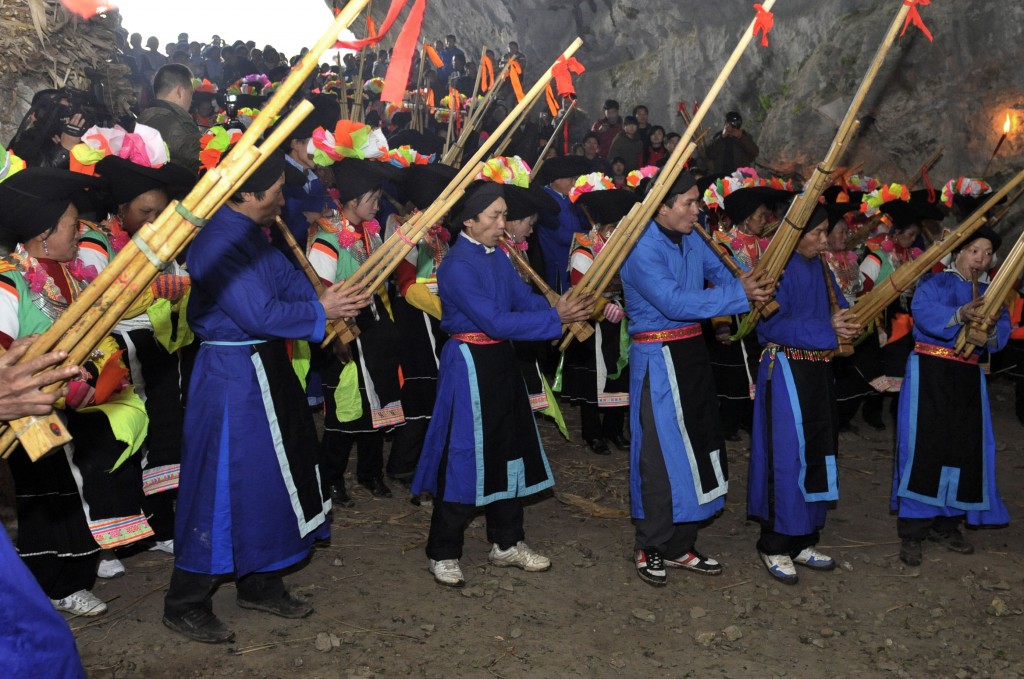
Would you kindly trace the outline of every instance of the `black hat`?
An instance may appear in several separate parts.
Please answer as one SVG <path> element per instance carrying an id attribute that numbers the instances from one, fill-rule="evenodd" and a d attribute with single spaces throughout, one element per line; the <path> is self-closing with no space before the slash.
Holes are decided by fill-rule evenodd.
<path id="1" fill-rule="evenodd" d="M 297 125 L 294 130 L 285 137 L 281 144 L 281 148 L 287 151 L 288 147 L 288 143 L 292 140 L 306 140 L 311 138 L 315 129 L 320 126 L 327 127 L 333 131 L 333 123 L 325 123 L 318 122 L 319 118 L 314 110 Z M 282 115 L 272 126 L 268 128 L 265 134 L 265 138 L 270 136 L 278 126 L 282 124 L 287 115 Z"/>
<path id="2" fill-rule="evenodd" d="M 387 139 L 390 148 L 397 148 L 401 146 L 408 146 L 423 155 L 440 154 L 443 150 L 444 144 L 444 140 L 436 136 L 429 136 L 423 133 L 407 128 L 390 135 Z M 400 112 L 395 114 L 396 116 L 406 112 Z"/>
<path id="3" fill-rule="evenodd" d="M 706 174 L 696 179 L 696 184 L 700 195 L 702 198 L 704 194 L 711 185 L 716 183 L 719 180 L 731 176 L 728 174 L 719 173 L 715 174 Z"/>
<path id="4" fill-rule="evenodd" d="M 854 209 L 858 209 L 864 195 L 863 191 L 851 189 L 845 189 L 841 186 L 836 184 L 828 187 L 822 192 L 821 196 L 825 203 L 835 203 L 848 202 L 854 205 Z M 844 195 L 848 198 L 844 200 L 839 198 Z"/>
<path id="5" fill-rule="evenodd" d="M 919 213 L 921 219 L 926 219 L 940 221 L 945 217 L 944 207 L 939 199 L 938 192 L 922 189 L 911 191 L 909 204 Z"/>
<path id="6" fill-rule="evenodd" d="M 740 189 L 734 191 L 724 198 L 723 209 L 734 224 L 738 224 L 754 213 L 762 205 L 766 205 L 793 196 L 797 192 L 758 186 Z"/>
<path id="7" fill-rule="evenodd" d="M 237 193 L 253 193 L 265 191 L 272 187 L 283 175 L 286 163 L 284 152 L 276 151 L 268 155 L 261 165 L 237 189 Z"/>
<path id="8" fill-rule="evenodd" d="M 382 188 L 384 181 L 400 182 L 404 176 L 402 169 L 395 166 L 389 162 L 385 162 L 351 158 L 346 158 L 332 165 L 336 189 L 339 195 L 339 199 L 342 204 L 376 189 Z"/>
<path id="9" fill-rule="evenodd" d="M 608 110 L 612 109 L 619 110 L 619 102 L 613 99 L 609 99 L 604 102 L 603 110 Z"/>
<path id="10" fill-rule="evenodd" d="M 513 185 L 504 185 L 505 197 L 507 205 L 506 221 L 514 221 L 523 219 L 540 212 L 557 213 L 560 209 L 557 201 L 547 192 L 538 186 L 533 186 L 526 188 Z"/>
<path id="11" fill-rule="evenodd" d="M 451 223 L 454 228 L 461 229 L 466 221 L 475 218 L 484 210 L 498 199 L 505 196 L 505 184 L 489 181 L 476 181 L 470 185 L 465 194 L 452 209 L 452 214 L 456 216 Z"/>
<path id="12" fill-rule="evenodd" d="M 697 187 L 697 180 L 691 172 L 683 170 L 677 177 L 665 195 L 664 200 L 666 201 L 676 195 L 688 192 L 692 188 Z M 642 191 L 637 191 L 646 195 L 654 185 L 656 179 L 660 176 L 660 171 L 659 174 L 654 176 L 648 183 L 641 182 Z"/>
<path id="13" fill-rule="evenodd" d="M 972 242 L 981 238 L 988 239 L 992 245 L 993 252 L 997 251 L 1001 245 L 1002 241 L 1001 236 L 988 226 L 981 226 L 970 235 L 952 251 L 955 254 L 966 248 Z"/>
<path id="14" fill-rule="evenodd" d="M 725 118 L 727 123 L 729 123 L 735 127 L 738 128 L 742 127 L 743 119 L 739 112 L 735 111 L 728 111 Z"/>
<path id="15" fill-rule="evenodd" d="M 635 193 L 624 189 L 606 189 L 608 190 L 591 191 L 580 195 L 576 202 L 577 205 L 584 209 L 591 219 L 597 224 L 601 225 L 605 224 L 618 223 L 641 198 Z"/>
<path id="16" fill-rule="evenodd" d="M 830 233 L 838 224 L 845 223 L 844 216 L 848 213 L 854 211 L 859 211 L 859 203 L 849 202 L 831 202 L 821 203 L 819 202 L 816 206 L 806 225 L 802 229 L 806 231 L 814 228 L 823 221 L 827 221 L 827 227 L 826 232 Z"/>
<path id="17" fill-rule="evenodd" d="M 117 156 L 107 156 L 99 161 L 96 166 L 96 172 L 107 182 L 110 194 L 115 204 L 119 206 L 130 202 L 140 195 L 151 190 L 162 189 L 171 199 L 181 197 L 196 184 L 196 176 L 183 167 L 172 163 L 167 163 L 158 168 L 147 167 Z"/>
<path id="18" fill-rule="evenodd" d="M 0 241 L 9 241 L 25 242 L 46 231 L 55 227 L 63 214 L 72 203 L 81 208 L 91 207 L 102 184 L 102 180 L 79 173 L 53 168 L 30 167 L 17 173 L 0 183 Z"/>
<path id="19" fill-rule="evenodd" d="M 423 210 L 430 206 L 450 183 L 458 173 L 456 169 L 447 165 L 437 163 L 425 164 L 427 165 L 418 164 L 410 166 L 406 173 L 401 189 L 406 199 L 419 209 Z"/>
<path id="20" fill-rule="evenodd" d="M 571 155 L 567 156 L 559 156 L 548 159 L 541 167 L 535 182 L 542 186 L 563 178 L 575 178 L 590 172 L 590 162 L 583 156 Z"/>

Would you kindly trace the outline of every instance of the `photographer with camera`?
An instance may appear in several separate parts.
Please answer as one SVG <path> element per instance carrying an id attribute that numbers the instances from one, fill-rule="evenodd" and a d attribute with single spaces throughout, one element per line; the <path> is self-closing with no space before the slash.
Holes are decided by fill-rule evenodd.
<path id="1" fill-rule="evenodd" d="M 194 174 L 198 174 L 201 134 L 198 126 L 189 112 L 194 92 L 191 72 L 186 66 L 179 64 L 168 64 L 157 71 L 153 84 L 156 99 L 151 107 L 142 112 L 137 122 L 158 129 L 168 147 L 171 162 L 184 167 Z"/>
<path id="2" fill-rule="evenodd" d="M 88 93 L 70 88 L 41 90 L 34 95 L 29 110 L 10 144 L 11 151 L 24 160 L 28 166 L 68 169 L 71 149 L 81 141 L 81 137 L 93 122 L 87 122 L 86 103 L 88 99 Z"/>
<path id="3" fill-rule="evenodd" d="M 715 135 L 707 149 L 707 155 L 710 165 L 709 172 L 719 174 L 732 174 L 737 168 L 752 166 L 759 152 L 758 147 L 750 134 L 742 130 L 743 119 L 737 111 L 731 111 L 726 114 L 725 124 L 723 130 Z"/>

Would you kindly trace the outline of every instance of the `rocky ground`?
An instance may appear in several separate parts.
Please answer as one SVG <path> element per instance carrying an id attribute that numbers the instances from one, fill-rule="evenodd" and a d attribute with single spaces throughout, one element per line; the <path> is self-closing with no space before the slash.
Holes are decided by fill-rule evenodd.
<path id="1" fill-rule="evenodd" d="M 891 431 L 878 433 L 861 424 L 860 434 L 844 434 L 841 441 L 842 497 L 824 532 L 821 547 L 842 565 L 831 574 L 802 571 L 799 585 L 780 586 L 767 575 L 754 551 L 757 529 L 744 516 L 746 439 L 731 448 L 732 491 L 726 513 L 701 533 L 699 546 L 725 563 L 722 577 L 704 577 L 671 571 L 668 587 L 654 589 L 637 578 L 630 560 L 632 533 L 627 515 L 627 454 L 598 457 L 560 438 L 552 425 L 543 422 L 542 432 L 558 481 L 555 493 L 536 498 L 526 510 L 529 543 L 551 557 L 554 565 L 549 573 L 531 574 L 488 566 L 482 518 L 467 530 L 466 589 L 439 588 L 428 573 L 423 552 L 430 513 L 409 503 L 403 493 L 382 501 L 356 489 L 356 508 L 334 511 L 333 543 L 316 550 L 308 566 L 287 578 L 292 590 L 316 602 L 316 613 L 301 621 L 284 620 L 235 607 L 233 586 L 224 586 L 215 598 L 215 611 L 238 633 L 231 646 L 207 646 L 187 641 L 161 626 L 162 599 L 172 566 L 172 557 L 149 551 L 125 559 L 127 576 L 99 583 L 95 592 L 111 606 L 104 617 L 70 619 L 90 677 L 396 677 L 739 677 L 1024 677 L 1024 580 L 1024 502 L 1019 491 L 1024 480 L 1024 442 L 1012 409 L 1012 387 L 1004 381 L 992 384 L 1001 489 L 1015 521 L 1008 529 L 969 532 L 978 553 L 967 557 L 927 545 L 923 567 L 910 569 L 898 562 L 894 520 L 888 513 Z"/>

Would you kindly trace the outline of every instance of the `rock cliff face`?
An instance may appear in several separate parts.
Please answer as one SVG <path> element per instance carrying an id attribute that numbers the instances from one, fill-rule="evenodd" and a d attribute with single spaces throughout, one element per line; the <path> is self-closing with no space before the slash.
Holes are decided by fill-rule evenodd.
<path id="1" fill-rule="evenodd" d="M 1011 132 L 987 172 L 992 177 L 1019 168 L 1024 144 L 1024 3 L 936 0 L 919 11 L 935 38 L 931 43 L 914 27 L 893 47 L 861 113 L 865 123 L 844 160 L 849 164 L 863 163 L 865 171 L 894 181 L 912 175 L 926 158 L 943 146 L 946 152 L 931 173 L 937 178 L 982 173 L 1000 136 L 1007 112 L 1011 117 Z M 603 100 L 614 95 L 625 110 L 640 102 L 649 105 L 652 122 L 681 132 L 684 126 L 675 113 L 680 100 L 701 101 L 754 14 L 751 0 L 498 0 L 470 5 L 462 0 L 429 0 L 425 36 L 456 33 L 469 58 L 476 59 L 484 43 L 501 53 L 508 39 L 517 39 L 529 59 L 527 76 L 538 73 L 578 34 L 586 43 L 576 55 L 588 70 L 579 83 L 580 104 L 592 119 L 598 117 Z M 727 110 L 738 109 L 762 150 L 758 162 L 782 172 L 807 174 L 827 148 L 887 28 L 901 5 L 899 0 L 778 0 L 768 49 L 752 43 L 705 120 L 711 134 L 718 129 Z"/>

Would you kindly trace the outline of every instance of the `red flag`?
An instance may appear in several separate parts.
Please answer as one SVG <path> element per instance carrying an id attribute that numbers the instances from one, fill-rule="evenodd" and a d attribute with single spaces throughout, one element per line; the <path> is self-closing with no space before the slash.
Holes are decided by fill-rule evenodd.
<path id="1" fill-rule="evenodd" d="M 369 38 L 373 38 L 377 36 L 377 28 L 374 20 L 371 15 L 367 14 L 367 35 Z"/>
<path id="2" fill-rule="evenodd" d="M 426 0 L 415 0 L 406 20 L 405 24 L 395 42 L 392 59 L 385 76 L 385 84 L 381 94 L 381 101 L 401 105 L 408 82 L 413 58 L 418 46 L 423 19 L 425 12 Z"/>
<path id="3" fill-rule="evenodd" d="M 86 19 L 89 19 L 96 15 L 105 13 L 118 8 L 113 2 L 105 0 L 61 0 L 61 4 L 70 11 Z"/>
<path id="4" fill-rule="evenodd" d="M 761 46 L 768 47 L 768 33 L 772 30 L 774 22 L 774 15 L 769 11 L 764 9 L 761 3 L 752 5 L 757 12 L 754 22 L 753 35 L 756 36 L 761 32 Z"/>
<path id="5" fill-rule="evenodd" d="M 930 0 L 904 0 L 904 5 L 910 6 L 910 8 L 901 32 L 899 37 L 903 37 L 909 25 L 913 24 L 916 27 L 922 32 L 929 41 L 933 41 L 933 35 L 924 23 L 917 8 L 918 5 L 927 6 L 930 4 Z"/>
<path id="6" fill-rule="evenodd" d="M 573 57 L 567 58 L 563 55 L 558 58 L 552 69 L 552 74 L 555 80 L 557 89 L 559 96 L 569 96 L 575 94 L 575 90 L 572 80 L 571 74 L 581 74 L 585 71 L 585 67 L 577 60 Z"/>
<path id="7" fill-rule="evenodd" d="M 377 44 L 390 29 L 409 0 L 393 0 L 381 28 L 380 33 L 374 36 L 359 40 L 345 41 L 338 41 L 334 44 L 336 49 L 349 49 L 358 51 L 364 47 Z M 340 10 L 335 10 L 336 14 L 340 13 Z"/>

